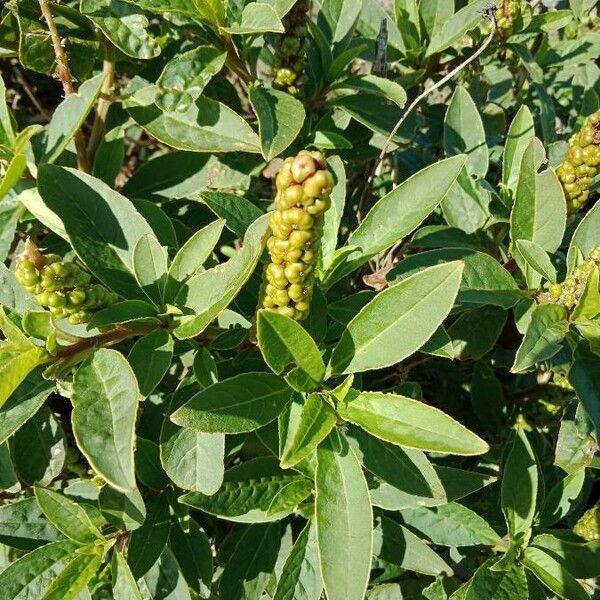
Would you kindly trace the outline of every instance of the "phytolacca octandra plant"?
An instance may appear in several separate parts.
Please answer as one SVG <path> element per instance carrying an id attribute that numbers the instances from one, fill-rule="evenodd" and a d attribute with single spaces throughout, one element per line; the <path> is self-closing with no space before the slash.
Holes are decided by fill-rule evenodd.
<path id="1" fill-rule="evenodd" d="M 283 20 L 286 33 L 279 37 L 275 50 L 274 65 L 274 78 L 273 83 L 275 87 L 282 89 L 293 95 L 298 95 L 306 80 L 304 73 L 306 66 L 306 55 L 308 44 L 306 20 L 310 5 L 309 0 L 298 0 L 294 6 Z"/>
<path id="2" fill-rule="evenodd" d="M 330 195 L 333 184 L 333 179 L 320 152 L 301 151 L 296 157 L 286 159 L 276 179 L 277 193 L 275 200 L 275 210 L 270 220 L 271 237 L 266 241 L 271 258 L 265 269 L 265 280 L 262 306 L 301 321 L 309 312 L 313 281 L 313 271 L 323 227 L 323 215 L 330 205 Z"/>
<path id="3" fill-rule="evenodd" d="M 587 118 L 583 128 L 570 139 L 566 160 L 558 167 L 556 172 L 561 182 L 566 195 L 568 211 L 572 213 L 576 211 L 586 203 L 589 197 L 589 190 L 600 167 L 600 110 Z"/>
<path id="4" fill-rule="evenodd" d="M 35 295 L 36 301 L 41 307 L 47 308 L 55 319 L 67 318 L 73 324 L 87 323 L 92 313 L 115 302 L 117 298 L 115 294 L 98 283 L 92 283 L 90 275 L 73 262 L 64 262 L 56 255 L 44 256 L 38 253 L 35 259 L 23 258 L 18 264 L 15 271 L 15 275 L 20 284 L 29 292 Z"/>

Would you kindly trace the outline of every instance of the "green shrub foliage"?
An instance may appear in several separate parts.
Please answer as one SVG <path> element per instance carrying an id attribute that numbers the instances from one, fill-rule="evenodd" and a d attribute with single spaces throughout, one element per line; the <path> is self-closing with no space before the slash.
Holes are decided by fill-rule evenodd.
<path id="1" fill-rule="evenodd" d="M 600 14 L 596 0 L 295 0 L 10 0 L 0 5 L 0 486 L 0 600 L 594 600 L 600 576 L 600 71 Z"/>

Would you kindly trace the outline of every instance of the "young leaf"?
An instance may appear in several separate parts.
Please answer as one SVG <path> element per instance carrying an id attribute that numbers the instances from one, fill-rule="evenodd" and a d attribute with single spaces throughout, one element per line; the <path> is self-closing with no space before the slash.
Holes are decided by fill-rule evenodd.
<path id="1" fill-rule="evenodd" d="M 537 306 L 532 313 L 531 321 L 516 354 L 514 363 L 511 369 L 512 372 L 521 372 L 527 370 L 533 365 L 544 361 L 555 355 L 561 349 L 561 343 L 568 331 L 569 327 L 566 310 L 562 305 L 554 304 L 543 304 Z"/>
<path id="2" fill-rule="evenodd" d="M 128 361 L 134 371 L 141 394 L 144 398 L 150 395 L 163 378 L 171 364 L 173 355 L 173 339 L 167 331 L 158 329 L 140 338 L 139 338 L 133 346 L 128 356 Z"/>
<path id="3" fill-rule="evenodd" d="M 298 537 L 283 567 L 282 571 L 273 600 L 320 600 L 323 588 L 323 583 L 320 570 L 316 536 L 316 529 L 313 521 L 309 521 Z"/>
<path id="4" fill-rule="evenodd" d="M 181 339 L 197 336 L 226 308 L 249 278 L 257 264 L 263 249 L 263 238 L 267 230 L 269 215 L 263 215 L 249 227 L 244 238 L 243 247 L 226 263 L 192 277 L 181 289 L 176 302 L 194 311 L 194 315 L 183 319 L 174 331 L 175 336 Z"/>
<path id="5" fill-rule="evenodd" d="M 144 234 L 137 242 L 134 248 L 132 257 L 133 269 L 136 279 L 138 283 L 148 298 L 157 306 L 162 306 L 167 275 L 167 266 L 168 258 L 166 250 L 158 241 L 154 235 Z"/>
<path id="6" fill-rule="evenodd" d="M 379 392 L 361 392 L 354 390 L 337 407 L 339 415 L 344 419 L 358 425 L 373 435 L 392 443 L 416 449 L 463 455 L 474 455 L 486 453 L 489 445 L 452 418 L 436 408 L 407 397 Z"/>
<path id="7" fill-rule="evenodd" d="M 526 263 L 549 282 L 554 283 L 557 281 L 556 274 L 556 270 L 549 257 L 547 252 L 537 243 L 527 240 L 515 240 L 515 247 Z"/>
<path id="8" fill-rule="evenodd" d="M 373 541 L 372 520 L 372 509 L 366 482 L 359 463 L 345 438 L 333 432 L 317 450 L 317 467 L 315 477 L 316 496 L 315 501 L 315 515 L 320 563 L 325 589 L 329 600 L 363 600 L 369 579 Z"/>
<path id="9" fill-rule="evenodd" d="M 529 144 L 531 139 L 535 136 L 534 124 L 532 115 L 527 105 L 522 105 L 512 121 L 507 134 L 506 144 L 503 157 L 503 168 L 502 183 L 512 190 L 516 189 L 524 153 Z"/>
<path id="10" fill-rule="evenodd" d="M 479 112 L 469 93 L 464 87 L 458 86 L 455 90 L 447 110 L 444 122 L 444 145 L 446 156 L 453 156 L 459 154 L 466 154 L 468 158 L 465 167 L 471 176 L 483 177 L 487 174 L 489 162 L 485 131 Z"/>
<path id="11" fill-rule="evenodd" d="M 273 7 L 268 4 L 261 2 L 256 2 L 245 6 L 242 12 L 240 22 L 222 29 L 228 33 L 237 35 L 248 34 L 257 34 L 265 32 L 284 33 L 284 27 L 279 17 Z"/>
<path id="12" fill-rule="evenodd" d="M 310 394 L 302 406 L 298 419 L 293 428 L 288 424 L 287 434 L 281 456 L 281 468 L 291 468 L 312 453 L 323 439 L 331 432 L 337 421 L 336 414 L 328 403 L 318 394 Z"/>
<path id="13" fill-rule="evenodd" d="M 114 551 L 111 563 L 112 588 L 114 600 L 143 600 L 141 594 L 127 562 L 120 551 Z"/>
<path id="14" fill-rule="evenodd" d="M 280 468 L 277 459 L 269 457 L 260 457 L 239 464 L 226 471 L 223 484 L 217 493 L 209 496 L 204 494 L 191 492 L 180 497 L 180 502 L 197 509 L 230 521 L 245 523 L 267 522 L 280 519 L 286 516 L 311 493 L 311 482 L 301 474 L 293 471 L 285 471 Z"/>
<path id="15" fill-rule="evenodd" d="M 520 534 L 525 533 L 531 528 L 536 511 L 536 504 L 538 489 L 538 466 L 534 452 L 526 436 L 523 431 L 519 430 L 515 433 L 513 443 L 503 468 L 502 486 L 501 495 L 502 507 L 510 536 L 513 540 Z"/>
<path id="16" fill-rule="evenodd" d="M 165 298 L 168 302 L 174 300 L 178 292 L 180 287 L 186 280 L 200 272 L 204 263 L 212 252 L 222 232 L 225 222 L 223 219 L 218 219 L 202 228 L 193 235 L 179 250 L 169 268 L 165 294 Z"/>
<path id="17" fill-rule="evenodd" d="M 527 578 L 524 568 L 520 565 L 514 564 L 505 570 L 496 570 L 489 568 L 494 566 L 494 561 L 486 561 L 476 572 L 463 599 L 466 600 L 478 600 L 481 598 L 486 598 L 490 600 L 530 600 Z"/>
<path id="18" fill-rule="evenodd" d="M 36 486 L 34 490 L 36 499 L 40 507 L 50 522 L 67 537 L 81 545 L 92 544 L 97 541 L 105 539 L 81 506 L 62 494 L 49 489 Z"/>
<path id="19" fill-rule="evenodd" d="M 560 563 L 540 548 L 532 547 L 527 547 L 524 552 L 523 563 L 537 578 L 553 592 L 559 596 L 573 600 L 590 600 L 590 594 Z"/>
<path id="20" fill-rule="evenodd" d="M 254 430 L 274 420 L 290 401 L 291 391 L 286 383 L 275 374 L 259 373 L 242 373 L 234 377 L 217 383 L 199 392 L 171 415 L 171 419 L 175 424 L 210 433 L 240 433 Z"/>
<path id="21" fill-rule="evenodd" d="M 122 491 L 129 491 L 136 487 L 134 463 L 135 422 L 140 395 L 136 378 L 131 368 L 125 359 L 119 352 L 109 349 L 98 349 L 90 360 L 83 364 L 74 375 L 72 400 L 74 409 L 72 415 L 73 431 L 79 448 L 94 468 L 109 484 Z"/>
<path id="22" fill-rule="evenodd" d="M 388 366 L 399 362 L 420 348 L 431 336 L 450 312 L 459 289 L 463 267 L 462 263 L 457 261 L 428 268 L 403 280 L 380 293 L 349 323 L 331 357 L 330 367 L 333 374 L 353 373 Z"/>
<path id="23" fill-rule="evenodd" d="M 305 329 L 294 320 L 274 312 L 265 310 L 259 310 L 257 320 L 257 330 L 259 346 L 266 362 L 277 375 L 283 374 L 290 366 L 295 365 L 299 371 L 315 384 L 322 382 L 325 372 L 325 366 L 319 350 L 315 342 Z"/>
<path id="24" fill-rule="evenodd" d="M 598 243 L 598 232 L 600 228 L 600 203 L 595 203 L 580 221 L 571 239 L 568 252 L 567 263 L 569 270 L 573 269 L 575 265 L 577 257 L 579 251 L 585 258 Z"/>
<path id="25" fill-rule="evenodd" d="M 600 576 L 600 541 L 597 540 L 586 543 L 577 543 L 549 534 L 542 534 L 535 537 L 531 542 L 531 546 L 541 548 L 544 552 L 553 557 L 565 566 L 566 570 L 577 579 L 590 579 Z"/>
<path id="26" fill-rule="evenodd" d="M 302 128 L 305 116 L 305 112 L 302 103 L 289 94 L 276 90 L 255 86 L 250 89 L 249 98 L 258 119 L 262 153 L 263 157 L 268 161 L 278 156 L 295 140 Z"/>

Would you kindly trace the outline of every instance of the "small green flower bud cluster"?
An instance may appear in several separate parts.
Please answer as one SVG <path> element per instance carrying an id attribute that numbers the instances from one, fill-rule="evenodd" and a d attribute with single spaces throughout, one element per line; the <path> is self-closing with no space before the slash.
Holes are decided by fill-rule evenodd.
<path id="1" fill-rule="evenodd" d="M 100 284 L 91 283 L 91 276 L 74 263 L 60 261 L 60 257 L 48 256 L 45 260 L 44 266 L 40 266 L 30 259 L 24 259 L 19 262 L 16 268 L 15 273 L 17 280 L 27 291 L 35 295 L 36 301 L 41 307 L 47 308 L 55 319 L 67 318 L 73 324 L 87 323 L 92 313 L 117 301 L 116 295 Z"/>
<path id="2" fill-rule="evenodd" d="M 313 270 L 316 262 L 323 226 L 324 214 L 330 205 L 330 195 L 333 185 L 333 177 L 326 167 L 323 155 L 319 152 L 301 151 L 296 157 L 286 159 L 276 179 L 277 191 L 274 211 L 270 221 L 271 236 L 267 242 L 270 260 L 265 269 L 264 283 L 262 295 L 262 306 L 297 320 L 305 318 L 309 311 L 314 277 Z"/>
<path id="3" fill-rule="evenodd" d="M 600 169 L 600 110 L 589 117 L 582 128 L 569 140 L 569 147 L 565 161 L 557 168 L 556 173 L 560 180 L 566 195 L 568 212 L 573 213 L 582 207 L 587 201 L 589 197 L 589 189 Z"/>
<path id="4" fill-rule="evenodd" d="M 501 35 L 504 35 L 509 32 L 512 28 L 514 21 L 518 14 L 520 9 L 519 0 L 501 0 L 497 8 L 496 15 L 496 21 L 498 30 Z"/>
<path id="5" fill-rule="evenodd" d="M 596 266 L 600 266 L 600 245 L 592 249 L 588 257 L 583 263 L 576 267 L 570 275 L 561 283 L 555 283 L 550 285 L 547 293 L 547 300 L 553 303 L 562 304 L 565 308 L 570 309 L 574 308 L 581 297 L 590 274 Z"/>
<path id="6" fill-rule="evenodd" d="M 576 523 L 573 529 L 574 534 L 588 542 L 600 540 L 600 500 L 592 508 L 588 509 Z"/>
<path id="7" fill-rule="evenodd" d="M 309 0 L 298 0 L 292 9 L 283 19 L 285 33 L 279 37 L 275 48 L 273 85 L 295 96 L 299 94 L 306 81 L 306 55 L 308 47 L 308 32 L 306 24 L 307 16 L 310 6 Z"/>

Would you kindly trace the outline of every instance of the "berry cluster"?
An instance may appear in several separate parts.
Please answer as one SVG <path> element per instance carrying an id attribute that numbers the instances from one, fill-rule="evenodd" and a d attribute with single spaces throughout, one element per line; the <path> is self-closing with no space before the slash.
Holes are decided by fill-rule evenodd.
<path id="1" fill-rule="evenodd" d="M 306 20 L 310 5 L 309 0 L 298 0 L 294 6 L 284 18 L 283 22 L 286 32 L 278 38 L 273 65 L 274 69 L 274 78 L 273 83 L 275 87 L 282 89 L 295 96 L 299 94 L 302 87 L 306 81 L 305 71 L 306 67 L 306 57 L 308 42 Z"/>
<path id="2" fill-rule="evenodd" d="M 566 195 L 568 212 L 574 213 L 587 202 L 589 195 L 589 189 L 600 168 L 600 110 L 587 119 L 581 130 L 572 137 L 569 142 L 569 147 L 565 161 L 557 168 L 556 172 L 561 182 Z"/>
<path id="3" fill-rule="evenodd" d="M 101 285 L 91 283 L 91 276 L 73 262 L 62 262 L 58 256 L 50 255 L 45 257 L 43 266 L 26 257 L 17 264 L 15 275 L 18 281 L 26 290 L 35 295 L 38 305 L 48 309 L 56 320 L 66 318 L 73 324 L 86 323 L 93 312 L 112 304 L 117 300 L 116 295 Z"/>
<path id="4" fill-rule="evenodd" d="M 592 508 L 588 509 L 576 523 L 573 529 L 574 534 L 588 542 L 600 540 L 600 500 Z"/>
<path id="5" fill-rule="evenodd" d="M 319 243 L 322 233 L 324 213 L 330 206 L 329 196 L 333 186 L 333 179 L 320 152 L 301 151 L 296 157 L 286 159 L 276 179 L 277 193 L 275 200 L 275 210 L 270 220 L 271 237 L 266 241 L 271 260 L 266 267 L 262 306 L 271 309 L 296 320 L 301 320 L 306 317 L 309 311 L 312 291 L 313 269 L 317 258 Z"/>
<path id="6" fill-rule="evenodd" d="M 588 257 L 583 263 L 576 267 L 570 275 L 561 283 L 551 284 L 548 290 L 547 297 L 548 301 L 564 305 L 566 309 L 571 309 L 576 306 L 585 288 L 587 280 L 590 274 L 596 266 L 600 266 L 600 245 L 592 249 Z"/>
<path id="7" fill-rule="evenodd" d="M 498 30 L 500 34 L 506 34 L 511 30 L 515 19 L 519 12 L 519 0 L 501 0 L 497 8 L 496 15 L 496 21 Z"/>

